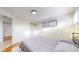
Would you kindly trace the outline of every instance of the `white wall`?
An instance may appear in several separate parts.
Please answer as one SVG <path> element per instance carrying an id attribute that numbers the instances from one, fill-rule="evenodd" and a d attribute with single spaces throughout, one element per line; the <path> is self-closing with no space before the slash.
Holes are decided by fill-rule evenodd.
<path id="1" fill-rule="evenodd" d="M 73 31 L 79 33 L 79 7 L 75 12 L 73 16 L 73 20 L 74 26 L 75 31 Z"/>
<path id="2" fill-rule="evenodd" d="M 24 19 L 17 18 L 13 20 L 13 24 L 12 29 L 13 27 L 12 34 L 12 39 L 13 43 L 15 43 L 23 40 L 27 38 L 31 35 L 29 22 L 28 21 Z"/>
<path id="3" fill-rule="evenodd" d="M 28 22 L 27 19 L 22 19 L 14 16 L 14 15 L 10 14 L 9 12 L 7 12 L 5 10 L 0 9 L 0 13 L 1 15 L 4 15 L 6 16 L 12 18 L 12 41 L 14 43 L 24 40 L 24 39 L 28 38 L 31 35 L 31 31 L 30 31 L 30 25 L 29 25 L 30 20 Z M 1 35 L 1 41 L 3 41 L 3 37 L 2 36 L 3 33 L 2 33 L 3 31 L 1 31 L 1 30 L 3 30 L 2 25 L 1 25 L 1 30 L 0 30 L 2 34 Z M 2 23 L 2 22 L 1 22 Z"/>
<path id="4" fill-rule="evenodd" d="M 39 34 L 40 36 L 44 36 L 51 39 L 58 39 L 62 40 L 64 39 L 68 40 L 71 39 L 71 36 L 74 30 L 73 25 L 73 15 L 71 14 L 67 14 L 69 15 L 65 15 L 58 17 L 57 16 L 58 23 L 57 27 L 47 28 L 41 28 L 41 30 Z"/>
<path id="5" fill-rule="evenodd" d="M 21 41 L 27 38 L 27 37 L 29 37 L 30 33 L 29 30 L 30 30 L 30 27 L 29 27 L 29 22 L 26 20 L 24 19 L 17 18 L 10 14 L 11 14 L 3 10 L 0 9 L 0 14 L 5 15 L 11 17 L 12 19 L 14 21 L 12 22 L 12 41 L 13 41 L 13 43 L 16 43 L 16 42 Z M 59 34 L 60 33 L 60 34 L 62 34 L 60 35 L 62 39 L 62 36 L 61 35 L 63 35 L 63 39 L 67 37 L 68 38 L 69 37 L 70 38 L 70 34 L 73 32 L 73 26 L 70 26 L 72 24 L 72 15 L 69 15 L 69 16 L 62 16 L 62 17 L 58 17 L 58 21 L 60 19 L 60 21 L 59 21 L 60 23 L 58 24 L 58 27 L 54 28 L 51 29 L 52 29 L 45 32 L 43 31 L 40 33 L 41 36 L 41 34 L 47 37 L 53 38 L 53 36 L 52 35 L 55 35 L 57 37 L 55 34 L 52 34 L 53 33 L 53 29 L 59 28 L 59 29 L 58 29 L 55 31 L 56 32 L 56 34 Z M 0 29 L 0 31 L 2 31 L 2 26 L 0 26 L 1 29 Z M 2 41 L 2 34 L 0 34 L 1 35 L 1 40 L 0 41 Z M 58 31 L 60 29 L 59 33 L 57 32 L 56 31 Z M 66 25 L 68 26 L 66 27 Z M 62 33 L 60 31 L 62 31 Z M 64 33 L 65 35 L 63 35 Z M 64 20 L 62 21 L 62 20 Z M 60 29 L 60 28 L 62 28 Z M 61 30 L 61 29 L 63 29 Z M 64 26 L 63 26 L 64 25 Z M 70 27 L 69 26 L 70 26 Z M 39 28 L 40 29 L 40 28 Z M 63 30 L 63 31 L 62 31 Z M 59 36 L 58 36 L 59 37 Z"/>
<path id="6" fill-rule="evenodd" d="M 73 16 L 73 24 L 75 24 L 79 23 L 79 7 L 75 12 Z"/>
<path id="7" fill-rule="evenodd" d="M 4 18 L 0 17 L 0 42 L 3 42 L 3 19 Z"/>

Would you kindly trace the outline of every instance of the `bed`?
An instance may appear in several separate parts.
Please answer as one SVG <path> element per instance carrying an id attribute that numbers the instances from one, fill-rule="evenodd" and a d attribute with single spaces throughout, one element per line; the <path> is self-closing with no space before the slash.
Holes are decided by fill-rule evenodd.
<path id="1" fill-rule="evenodd" d="M 64 40 L 52 39 L 53 40 L 40 36 L 36 36 L 29 38 L 23 41 L 22 42 L 20 45 L 21 50 L 24 52 L 78 52 L 79 50 L 79 49 L 73 42 L 69 42 Z"/>

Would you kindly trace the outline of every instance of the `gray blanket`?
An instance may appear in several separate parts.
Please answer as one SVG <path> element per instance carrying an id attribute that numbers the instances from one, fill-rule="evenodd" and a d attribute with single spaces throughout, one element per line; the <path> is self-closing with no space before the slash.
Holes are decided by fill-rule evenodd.
<path id="1" fill-rule="evenodd" d="M 78 49 L 73 43 L 64 41 L 60 41 L 55 39 L 51 40 L 47 38 L 39 36 L 34 36 L 36 37 L 32 37 L 23 41 L 20 46 L 22 51 L 27 52 L 74 52 L 79 51 L 79 47 Z"/>
<path id="2" fill-rule="evenodd" d="M 48 52 L 53 50 L 51 49 L 54 49 L 56 47 L 57 43 L 58 40 L 51 40 L 47 38 L 39 36 L 35 36 L 37 37 L 32 37 L 23 41 L 20 46 L 21 46 L 21 50 L 25 51 L 26 52 L 33 51 L 34 52 L 38 51 L 39 52 Z"/>

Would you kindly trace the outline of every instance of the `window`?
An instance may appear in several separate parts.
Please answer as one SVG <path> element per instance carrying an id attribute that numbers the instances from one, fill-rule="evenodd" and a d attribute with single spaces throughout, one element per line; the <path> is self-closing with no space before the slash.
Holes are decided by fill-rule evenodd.
<path id="1" fill-rule="evenodd" d="M 57 20 L 51 20 L 53 21 L 49 21 L 50 25 L 50 27 L 58 26 L 57 25 Z"/>
<path id="2" fill-rule="evenodd" d="M 50 27 L 50 23 L 48 22 L 43 22 L 42 25 L 44 27 Z"/>
<path id="3" fill-rule="evenodd" d="M 42 22 L 42 26 L 45 27 L 53 27 L 57 26 L 57 20 L 50 20 L 52 21 L 48 21 Z"/>

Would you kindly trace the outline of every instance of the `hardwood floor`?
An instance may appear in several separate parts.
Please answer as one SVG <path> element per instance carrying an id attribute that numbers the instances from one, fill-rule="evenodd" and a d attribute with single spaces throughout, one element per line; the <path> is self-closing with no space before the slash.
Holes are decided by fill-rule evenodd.
<path id="1" fill-rule="evenodd" d="M 12 36 L 7 36 L 3 38 L 4 40 L 4 41 L 0 43 L 0 52 L 12 52 L 12 49 L 15 48 L 20 45 L 21 42 L 18 42 L 14 44 L 12 44 Z"/>
<path id="2" fill-rule="evenodd" d="M 5 41 L 12 40 L 12 36 L 7 36 L 3 37 L 3 40 Z"/>
<path id="3" fill-rule="evenodd" d="M 6 41 L 0 44 L 0 51 L 3 52 L 12 52 L 12 49 L 15 48 L 20 45 L 21 42 L 16 42 L 18 43 L 12 44 L 13 43 L 9 40 L 7 41 Z"/>

